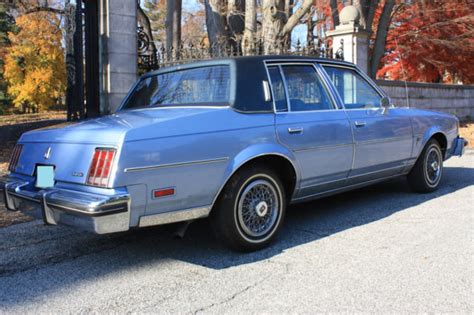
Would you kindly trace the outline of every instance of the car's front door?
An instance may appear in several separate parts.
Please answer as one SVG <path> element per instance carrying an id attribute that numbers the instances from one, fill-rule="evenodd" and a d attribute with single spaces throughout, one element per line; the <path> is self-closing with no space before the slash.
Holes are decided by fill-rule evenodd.
<path id="1" fill-rule="evenodd" d="M 354 135 L 355 145 L 355 152 L 353 169 L 350 174 L 348 184 L 368 181 L 401 173 L 410 161 L 413 139 L 413 133 L 410 119 L 406 116 L 402 110 L 381 108 L 380 102 L 383 96 L 381 92 L 356 68 L 336 65 L 325 65 L 323 66 L 336 88 L 350 120 Z"/>
<path id="2" fill-rule="evenodd" d="M 276 113 L 276 130 L 279 141 L 292 150 L 300 167 L 301 179 L 297 199 L 311 196 L 329 190 L 338 188 L 344 184 L 351 169 L 353 154 L 353 138 L 349 121 L 345 112 L 338 106 L 321 76 L 322 70 L 319 66 L 309 63 L 298 63 L 296 64 L 268 64 L 268 67 Z"/>

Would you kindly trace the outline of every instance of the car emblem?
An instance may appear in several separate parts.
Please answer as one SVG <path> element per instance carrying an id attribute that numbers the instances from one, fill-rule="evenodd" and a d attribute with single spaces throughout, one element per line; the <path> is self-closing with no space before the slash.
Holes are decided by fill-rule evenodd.
<path id="1" fill-rule="evenodd" d="M 44 155 L 44 158 L 47 160 L 50 158 L 52 150 L 51 147 L 48 147 L 48 148 Z"/>

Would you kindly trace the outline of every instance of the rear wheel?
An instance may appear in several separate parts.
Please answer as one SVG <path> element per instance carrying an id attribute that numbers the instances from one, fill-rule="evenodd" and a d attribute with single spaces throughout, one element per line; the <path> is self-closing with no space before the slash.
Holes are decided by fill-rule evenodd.
<path id="1" fill-rule="evenodd" d="M 408 176 L 408 180 L 411 188 L 415 191 L 423 193 L 426 193 L 434 191 L 438 188 L 443 172 L 443 156 L 441 148 L 439 144 L 435 139 L 431 139 L 426 145 L 417 161 Z"/>
<path id="2" fill-rule="evenodd" d="M 217 204 L 211 216 L 212 224 L 217 238 L 233 249 L 241 251 L 251 251 L 260 249 L 267 246 L 273 239 L 282 224 L 286 207 L 286 202 L 283 185 L 274 171 L 262 165 L 254 165 L 240 170 L 231 178 L 222 191 Z"/>

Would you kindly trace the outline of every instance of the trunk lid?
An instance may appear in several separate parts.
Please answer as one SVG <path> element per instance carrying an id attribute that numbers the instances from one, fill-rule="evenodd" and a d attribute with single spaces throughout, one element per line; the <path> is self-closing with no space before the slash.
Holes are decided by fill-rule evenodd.
<path id="1" fill-rule="evenodd" d="M 15 171 L 24 175 L 35 176 L 36 165 L 55 165 L 55 180 L 81 184 L 85 184 L 95 149 L 101 147 L 116 148 L 117 152 L 114 163 L 116 165 L 119 158 L 123 141 L 133 141 L 145 139 L 151 137 L 165 137 L 190 132 L 196 127 L 194 123 L 211 112 L 218 110 L 218 108 L 161 108 L 134 110 L 125 111 L 95 119 L 91 119 L 76 123 L 67 123 L 28 132 L 23 134 L 19 141 L 24 146 Z"/>

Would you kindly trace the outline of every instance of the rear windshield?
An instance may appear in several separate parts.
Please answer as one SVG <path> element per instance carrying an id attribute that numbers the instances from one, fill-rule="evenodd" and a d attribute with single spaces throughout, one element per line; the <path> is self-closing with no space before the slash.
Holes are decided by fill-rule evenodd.
<path id="1" fill-rule="evenodd" d="M 229 66 L 223 65 L 218 66 L 213 66 L 189 69 L 159 74 L 142 79 L 137 85 L 124 105 L 121 109 L 127 109 L 149 107 L 182 106 L 198 106 L 202 105 L 211 106 L 223 106 L 229 104 L 230 84 L 230 73 Z"/>

